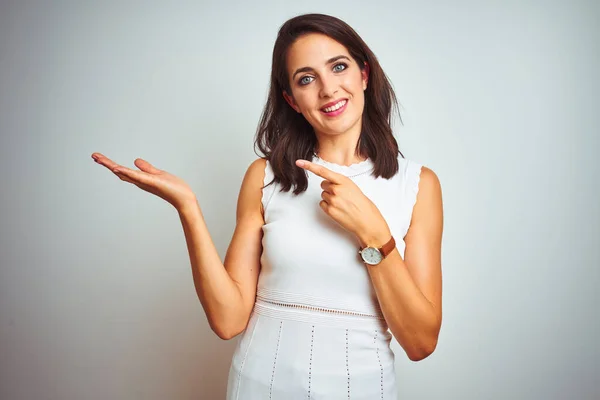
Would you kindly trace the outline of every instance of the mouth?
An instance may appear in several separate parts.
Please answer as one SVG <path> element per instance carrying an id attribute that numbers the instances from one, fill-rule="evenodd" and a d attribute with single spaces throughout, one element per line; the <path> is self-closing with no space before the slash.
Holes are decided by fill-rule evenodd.
<path id="1" fill-rule="evenodd" d="M 320 109 L 320 110 L 324 115 L 333 117 L 338 115 L 342 113 L 346 108 L 348 101 L 347 99 L 342 99 L 334 103 L 330 103 L 326 105 L 327 106 Z"/>

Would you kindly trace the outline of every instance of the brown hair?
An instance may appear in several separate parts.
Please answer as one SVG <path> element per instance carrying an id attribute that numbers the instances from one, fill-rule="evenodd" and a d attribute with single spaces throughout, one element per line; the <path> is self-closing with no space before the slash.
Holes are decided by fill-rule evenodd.
<path id="1" fill-rule="evenodd" d="M 268 98 L 263 111 L 256 134 L 254 144 L 265 156 L 270 161 L 274 176 L 273 182 L 281 182 L 281 191 L 287 192 L 295 185 L 294 194 L 300 194 L 308 188 L 307 172 L 294 164 L 297 159 L 311 160 L 318 147 L 318 143 L 312 127 L 302 114 L 298 113 L 288 105 L 283 96 L 283 90 L 291 94 L 286 62 L 288 49 L 300 36 L 310 33 L 320 33 L 328 36 L 345 46 L 360 68 L 365 69 L 365 61 L 370 68 L 362 118 L 362 128 L 356 150 L 357 155 L 370 158 L 374 165 L 372 176 L 389 179 L 396 174 L 399 168 L 397 156 L 401 154 L 391 128 L 392 107 L 398 110 L 397 100 L 391 84 L 382 69 L 375 55 L 357 33 L 347 24 L 338 18 L 321 14 L 305 14 L 290 19 L 281 26 L 273 49 L 271 77 Z"/>

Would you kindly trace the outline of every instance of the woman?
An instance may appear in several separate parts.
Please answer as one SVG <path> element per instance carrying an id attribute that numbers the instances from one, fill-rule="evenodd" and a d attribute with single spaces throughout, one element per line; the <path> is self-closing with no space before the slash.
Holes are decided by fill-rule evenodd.
<path id="1" fill-rule="evenodd" d="M 328 15 L 310 14 L 292 18 L 281 27 L 274 47 L 270 92 L 257 132 L 256 145 L 265 156 L 253 162 L 245 175 L 239 195 L 236 228 L 223 264 L 212 242 L 194 193 L 182 180 L 139 159 L 134 161 L 140 171 L 128 169 L 95 152 L 92 157 L 120 178 L 164 199 L 177 208 L 185 233 L 196 290 L 213 331 L 224 340 L 241 334 L 232 360 L 227 391 L 227 399 L 310 398 L 397 399 L 397 389 L 390 339 L 394 336 L 412 361 L 422 360 L 436 348 L 442 317 L 441 239 L 443 223 L 441 189 L 434 171 L 402 157 L 390 126 L 392 106 L 396 105 L 395 95 L 374 54 L 349 25 Z"/>

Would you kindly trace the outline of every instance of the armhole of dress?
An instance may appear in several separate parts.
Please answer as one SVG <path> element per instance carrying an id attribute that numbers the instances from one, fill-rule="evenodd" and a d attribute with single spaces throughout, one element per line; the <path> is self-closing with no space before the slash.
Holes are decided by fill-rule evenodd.
<path id="1" fill-rule="evenodd" d="M 275 191 L 275 187 L 276 183 L 274 182 L 267 186 L 273 179 L 274 175 L 269 161 L 266 159 L 265 167 L 263 184 L 262 195 L 262 203 L 264 212 L 264 216 L 265 223 L 267 220 L 267 214 L 268 206 L 271 201 Z"/>
<path id="2" fill-rule="evenodd" d="M 412 216 L 417 199 L 419 189 L 419 185 L 422 168 L 421 164 L 412 161 L 408 161 L 406 167 L 404 180 L 405 184 L 404 196 L 405 196 L 406 211 L 408 214 L 406 218 L 406 230 L 404 233 L 403 238 L 408 233 L 412 220 Z"/>

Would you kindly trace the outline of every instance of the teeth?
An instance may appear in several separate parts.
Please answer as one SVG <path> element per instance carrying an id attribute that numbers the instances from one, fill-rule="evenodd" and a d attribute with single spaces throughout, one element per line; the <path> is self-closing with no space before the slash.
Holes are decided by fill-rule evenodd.
<path id="1" fill-rule="evenodd" d="M 333 106 L 322 109 L 326 112 L 332 112 L 336 110 L 337 110 L 345 105 L 347 101 L 346 100 L 342 100 Z"/>

